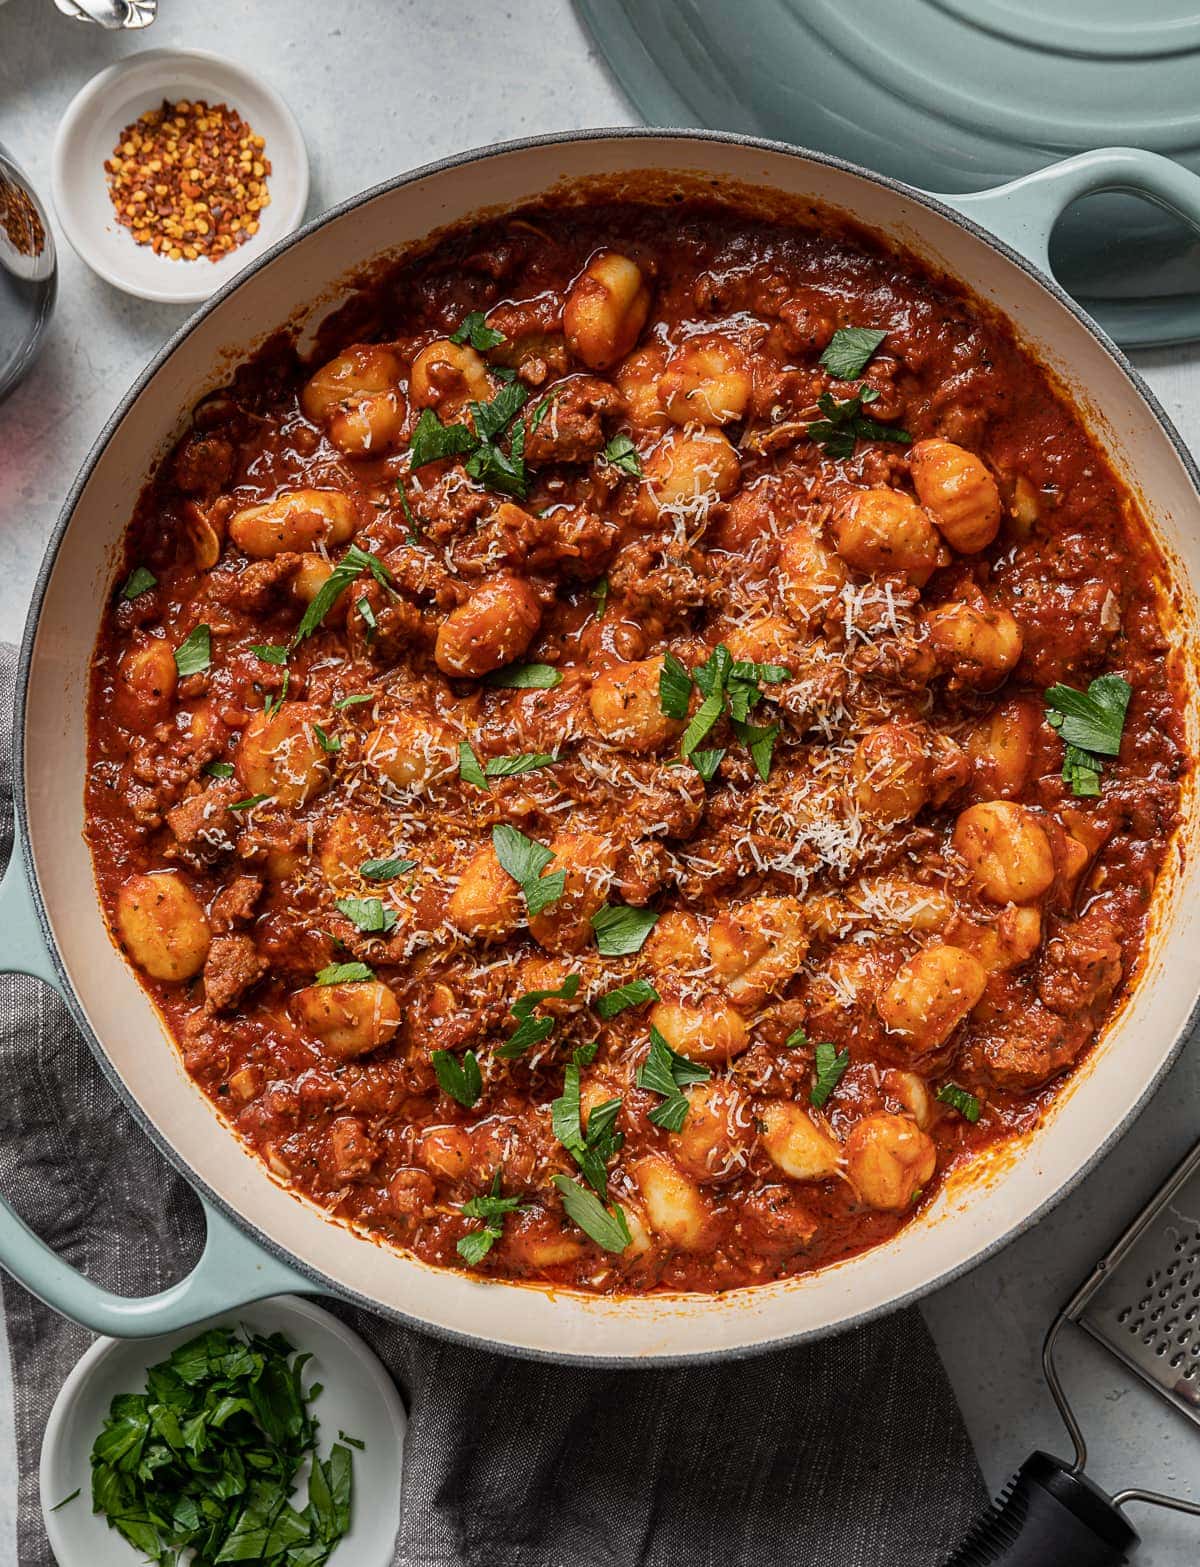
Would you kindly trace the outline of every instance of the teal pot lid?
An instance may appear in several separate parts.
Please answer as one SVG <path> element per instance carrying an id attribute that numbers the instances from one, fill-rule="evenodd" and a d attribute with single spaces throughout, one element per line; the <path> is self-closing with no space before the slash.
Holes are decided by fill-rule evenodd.
<path id="1" fill-rule="evenodd" d="M 779 139 L 833 154 L 928 190 L 952 193 L 983 189 L 1026 174 L 1074 153 L 1115 144 L 1153 149 L 1200 173 L 1200 0 L 1158 0 L 1139 6 L 1124 0 L 867 0 L 574 0 L 612 69 L 637 110 L 652 124 L 692 124 Z M 1190 311 L 1200 295 L 1200 241 L 1193 230 L 1134 196 L 1108 193 L 1085 198 L 1061 219 L 1051 250 L 1055 273 L 1079 301 L 1174 296 Z"/>

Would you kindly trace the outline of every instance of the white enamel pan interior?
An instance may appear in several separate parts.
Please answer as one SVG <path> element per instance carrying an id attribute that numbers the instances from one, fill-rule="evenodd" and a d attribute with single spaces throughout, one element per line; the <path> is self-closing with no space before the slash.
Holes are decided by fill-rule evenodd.
<path id="1" fill-rule="evenodd" d="M 1075 393 L 1119 471 L 1142 498 L 1170 553 L 1184 640 L 1197 623 L 1193 586 L 1200 582 L 1200 507 L 1192 465 L 1161 410 L 1118 353 L 1035 268 L 933 199 L 827 159 L 768 144 L 707 134 L 603 132 L 513 145 L 438 165 L 369 194 L 299 233 L 209 303 L 140 380 L 95 448 L 67 505 L 31 610 L 17 697 L 18 839 L 34 875 L 31 909 L 16 855 L 0 899 L 11 969 L 54 976 L 104 1067 L 152 1139 L 208 1200 L 214 1237 L 204 1281 L 172 1293 L 172 1316 L 156 1301 L 119 1312 L 72 1295 L 53 1262 L 6 1241 L 1 1258 L 45 1297 L 105 1332 L 156 1332 L 279 1288 L 329 1290 L 429 1328 L 533 1355 L 635 1363 L 743 1353 L 844 1327 L 909 1300 L 968 1267 L 1028 1224 L 1081 1176 L 1144 1103 L 1185 1035 L 1200 986 L 1195 810 L 1191 798 L 1176 860 L 1161 892 L 1144 973 L 1106 1039 L 1065 1089 L 1043 1128 L 970 1180 L 950 1183 L 929 1212 L 886 1245 L 817 1275 L 721 1296 L 608 1300 L 470 1278 L 430 1268 L 360 1237 L 278 1186 L 237 1141 L 190 1082 L 153 1008 L 112 943 L 100 915 L 82 820 L 86 678 L 96 630 L 134 500 L 154 463 L 181 433 L 193 405 L 272 330 L 337 296 L 339 282 L 377 257 L 476 212 L 534 200 L 560 182 L 651 169 L 749 185 L 839 208 L 954 275 L 1016 322 L 1023 337 Z M 37 950 L 39 939 L 50 945 L 53 970 Z"/>

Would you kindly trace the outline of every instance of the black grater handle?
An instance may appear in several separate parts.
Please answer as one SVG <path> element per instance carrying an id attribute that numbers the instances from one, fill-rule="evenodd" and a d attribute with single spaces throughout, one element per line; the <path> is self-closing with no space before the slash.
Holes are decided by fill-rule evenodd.
<path id="1" fill-rule="evenodd" d="M 1139 1540 L 1138 1535 L 1112 1500 L 1083 1475 L 1073 1472 L 1067 1464 L 1043 1452 L 1034 1452 L 984 1515 L 977 1522 L 944 1567 L 1122 1567 Z"/>

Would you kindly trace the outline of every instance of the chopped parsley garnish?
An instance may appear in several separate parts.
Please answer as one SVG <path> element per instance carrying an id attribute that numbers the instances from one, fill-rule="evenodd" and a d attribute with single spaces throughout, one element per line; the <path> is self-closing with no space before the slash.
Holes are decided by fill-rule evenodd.
<path id="1" fill-rule="evenodd" d="M 1058 683 L 1045 692 L 1046 720 L 1064 741 L 1065 749 L 1062 775 L 1076 797 L 1094 797 L 1100 794 L 1100 780 L 1105 758 L 1116 757 L 1119 753 L 1125 719 L 1132 692 L 1131 686 L 1120 676 L 1109 674 L 1094 678 L 1086 693 Z"/>
<path id="2" fill-rule="evenodd" d="M 649 1120 L 671 1132 L 678 1132 L 686 1120 L 689 1104 L 682 1090 L 688 1085 L 707 1081 L 712 1074 L 708 1068 L 675 1052 L 658 1029 L 652 1026 L 650 1030 L 650 1051 L 635 1077 L 638 1087 L 663 1095 L 663 1102 L 650 1111 Z"/>
<path id="3" fill-rule="evenodd" d="M 779 724 L 756 726 L 748 723 L 748 715 L 763 697 L 762 684 L 777 684 L 790 678 L 790 670 L 780 665 L 734 660 L 725 644 L 717 644 L 707 661 L 690 672 L 670 651 L 665 654 L 659 684 L 660 709 L 666 716 L 680 720 L 687 717 L 693 683 L 704 699 L 686 727 L 680 746 L 681 757 L 691 762 L 707 784 L 713 778 L 725 753 L 724 749 L 701 749 L 701 744 L 724 715 L 728 715 L 737 739 L 747 746 L 762 781 L 769 779 L 774 745 L 782 728 Z"/>
<path id="4" fill-rule="evenodd" d="M 953 1083 L 948 1083 L 941 1086 L 937 1092 L 936 1098 L 939 1102 L 949 1105 L 963 1115 L 967 1121 L 973 1124 L 979 1121 L 982 1107 L 979 1099 L 968 1091 Z"/>
<path id="5" fill-rule="evenodd" d="M 234 811 L 247 811 L 272 798 L 269 794 L 259 793 L 229 804 L 228 809 Z"/>
<path id="6" fill-rule="evenodd" d="M 350 897 L 336 900 L 334 907 L 366 934 L 386 934 L 393 930 L 397 922 L 398 916 L 396 911 L 385 907 L 379 897 L 359 898 Z"/>
<path id="7" fill-rule="evenodd" d="M 599 954 L 609 957 L 629 955 L 638 952 L 644 944 L 660 916 L 653 910 L 622 905 L 606 904 L 589 920 L 595 933 Z"/>
<path id="8" fill-rule="evenodd" d="M 324 1460 L 316 1454 L 318 1424 L 309 1410 L 320 1385 L 305 1391 L 301 1377 L 307 1360 L 281 1333 L 262 1336 L 218 1326 L 192 1338 L 148 1370 L 143 1392 L 117 1394 L 91 1450 L 93 1508 L 140 1553 L 154 1562 L 256 1563 L 269 1567 L 322 1567 L 351 1523 L 353 1455 L 348 1445 L 335 1443 Z M 294 1482 L 305 1459 L 311 1459 L 305 1506 L 298 1508 L 290 1501 Z"/>
<path id="9" fill-rule="evenodd" d="M 532 916 L 540 913 L 559 899 L 565 890 L 565 871 L 560 870 L 544 877 L 542 873 L 555 857 L 554 852 L 537 843 L 509 824 L 501 823 L 492 828 L 492 841 L 497 857 L 502 867 L 520 887 L 528 912 Z"/>
<path id="10" fill-rule="evenodd" d="M 179 677 L 184 678 L 207 670 L 211 663 L 211 633 L 208 624 L 200 624 L 194 628 L 181 645 L 175 650 L 174 659 Z"/>
<path id="11" fill-rule="evenodd" d="M 268 718 L 272 717 L 278 712 L 286 697 L 290 686 L 290 670 L 285 669 L 282 682 L 278 690 L 274 695 L 269 697 L 265 705 L 264 710 Z"/>
<path id="12" fill-rule="evenodd" d="M 852 457 L 858 440 L 872 440 L 906 445 L 911 443 L 912 437 L 907 431 L 873 420 L 863 414 L 863 408 L 878 400 L 879 393 L 874 387 L 866 387 L 851 398 L 838 402 L 827 392 L 821 393 L 816 402 L 825 418 L 810 422 L 807 433 L 826 455 L 841 461 Z"/>
<path id="13" fill-rule="evenodd" d="M 596 620 L 602 620 L 606 612 L 610 588 L 608 576 L 602 576 L 591 590 L 591 594 L 596 606 L 594 613 Z"/>
<path id="14" fill-rule="evenodd" d="M 509 1060 L 518 1059 L 534 1046 L 548 1038 L 556 1025 L 553 1016 L 535 1016 L 535 1009 L 544 1001 L 555 999 L 571 1000 L 577 994 L 581 981 L 579 974 L 568 975 L 559 988 L 538 990 L 523 994 L 510 1006 L 510 1012 L 519 1025 L 495 1053 L 500 1059 Z"/>
<path id="15" fill-rule="evenodd" d="M 833 1044 L 823 1040 L 815 1046 L 814 1065 L 815 1074 L 809 1097 L 811 1104 L 817 1108 L 823 1107 L 835 1090 L 850 1063 L 850 1052 L 848 1046 L 839 1052 Z"/>
<path id="16" fill-rule="evenodd" d="M 552 1102 L 552 1127 L 557 1138 L 578 1164 L 587 1182 L 602 1200 L 607 1197 L 607 1165 L 623 1145 L 624 1135 L 614 1130 L 614 1124 L 622 1103 L 620 1098 L 610 1099 L 594 1107 L 588 1116 L 585 1130 L 582 1119 L 580 1087 L 580 1064 L 573 1062 L 565 1067 L 563 1095 Z"/>
<path id="17" fill-rule="evenodd" d="M 342 742 L 340 738 L 335 736 L 331 737 L 321 726 L 314 723 L 313 728 L 318 741 L 325 753 L 334 754 L 339 753 L 342 749 Z"/>
<path id="18" fill-rule="evenodd" d="M 364 879 L 377 883 L 385 883 L 394 880 L 416 868 L 416 862 L 410 859 L 394 857 L 366 860 L 360 867 L 360 874 Z"/>
<path id="19" fill-rule="evenodd" d="M 421 538 L 421 530 L 420 525 L 412 510 L 401 479 L 397 479 L 396 484 L 399 500 L 409 531 L 407 537 L 407 542 L 414 545 L 419 543 Z"/>
<path id="20" fill-rule="evenodd" d="M 346 696 L 333 704 L 336 710 L 345 710 L 353 706 L 373 701 L 375 696 L 371 693 L 357 693 Z"/>
<path id="21" fill-rule="evenodd" d="M 606 462 L 628 476 L 637 478 L 642 476 L 642 466 L 636 446 L 628 434 L 620 433 L 613 437 L 604 449 L 603 457 Z"/>
<path id="22" fill-rule="evenodd" d="M 79 1497 L 81 1493 L 81 1488 L 76 1488 L 76 1490 L 63 1498 L 49 1509 L 52 1512 L 56 1512 Z"/>
<path id="23" fill-rule="evenodd" d="M 250 651 L 254 653 L 259 660 L 275 665 L 286 665 L 289 654 L 289 649 L 286 645 L 276 644 L 256 644 L 250 646 Z"/>
<path id="24" fill-rule="evenodd" d="M 791 1033 L 784 1042 L 784 1048 L 791 1049 L 806 1047 L 809 1041 L 805 1028 L 801 1025 Z"/>
<path id="25" fill-rule="evenodd" d="M 461 1212 L 466 1217 L 484 1220 L 481 1228 L 470 1232 L 457 1242 L 456 1251 L 472 1266 L 477 1265 L 489 1253 L 496 1241 L 502 1238 L 504 1219 L 522 1205 L 518 1196 L 504 1197 L 500 1195 L 500 1170 L 494 1174 L 490 1193 L 472 1198 L 462 1205 Z"/>
<path id="26" fill-rule="evenodd" d="M 146 568 L 142 566 L 136 566 L 121 589 L 121 597 L 126 601 L 131 601 L 157 584 L 157 578 Z"/>
<path id="27" fill-rule="evenodd" d="M 234 776 L 235 770 L 233 764 L 222 761 L 213 761 L 208 763 L 202 768 L 202 772 L 214 778 L 228 779 Z"/>
<path id="28" fill-rule="evenodd" d="M 298 628 L 289 645 L 289 650 L 293 649 L 317 630 L 344 589 L 367 570 L 383 588 L 391 590 L 392 577 L 386 566 L 373 554 L 352 544 L 307 607 Z"/>
<path id="29" fill-rule="evenodd" d="M 369 600 L 364 596 L 357 600 L 356 609 L 365 626 L 364 638 L 368 646 L 373 643 L 377 630 L 377 620 Z"/>
<path id="30" fill-rule="evenodd" d="M 490 402 L 472 401 L 469 406 L 473 429 L 461 424 L 443 425 L 432 409 L 424 409 L 410 440 L 410 462 L 413 470 L 433 461 L 464 455 L 467 475 L 490 489 L 524 500 L 529 487 L 524 458 L 526 435 L 536 429 L 549 408 L 551 398 L 542 399 L 527 420 L 517 417 L 529 398 L 525 385 L 510 379 Z M 500 444 L 507 434 L 508 451 Z"/>
<path id="31" fill-rule="evenodd" d="M 555 763 L 559 758 L 549 753 L 521 753 L 491 758 L 482 767 L 468 741 L 459 744 L 459 775 L 461 780 L 486 790 L 491 788 L 487 779 L 520 775 Z"/>
<path id="32" fill-rule="evenodd" d="M 561 684 L 563 678 L 560 672 L 552 666 L 541 663 L 515 663 L 493 672 L 484 678 L 484 684 L 493 688 L 514 689 L 552 689 Z"/>
<path id="33" fill-rule="evenodd" d="M 617 987 L 594 1000 L 592 1004 L 595 1010 L 602 1019 L 609 1020 L 629 1008 L 661 999 L 658 991 L 650 981 L 638 978 Z"/>
<path id="34" fill-rule="evenodd" d="M 691 675 L 679 659 L 668 650 L 664 655 L 659 682 L 659 692 L 660 708 L 664 715 L 675 720 L 686 720 L 690 702 L 692 683 Z"/>
<path id="35" fill-rule="evenodd" d="M 316 973 L 316 984 L 322 986 L 373 981 L 375 977 L 373 970 L 365 963 L 357 961 L 331 964 Z"/>
<path id="36" fill-rule="evenodd" d="M 472 1108 L 482 1096 L 482 1077 L 476 1055 L 472 1050 L 466 1051 L 461 1061 L 448 1050 L 435 1050 L 431 1057 L 437 1081 L 441 1089 L 465 1108 Z"/>
<path id="37" fill-rule="evenodd" d="M 420 416 L 410 439 L 410 467 L 415 470 L 429 463 L 472 452 L 478 444 L 477 438 L 467 426 L 458 424 L 443 425 L 432 408 L 425 408 Z"/>
<path id="38" fill-rule="evenodd" d="M 561 1174 L 555 1174 L 551 1180 L 559 1192 L 568 1217 L 594 1241 L 605 1250 L 616 1253 L 623 1252 L 631 1243 L 631 1237 L 623 1209 L 616 1202 L 608 1209 L 593 1191 Z"/>
<path id="39" fill-rule="evenodd" d="M 820 358 L 820 363 L 835 379 L 852 380 L 860 377 L 887 335 L 886 330 L 857 327 L 837 329 Z"/>
<path id="40" fill-rule="evenodd" d="M 449 341 L 458 345 L 468 344 L 478 352 L 483 353 L 501 345 L 507 340 L 504 333 L 487 326 L 484 314 L 480 311 L 472 311 L 464 319 L 460 325 L 449 337 Z"/>

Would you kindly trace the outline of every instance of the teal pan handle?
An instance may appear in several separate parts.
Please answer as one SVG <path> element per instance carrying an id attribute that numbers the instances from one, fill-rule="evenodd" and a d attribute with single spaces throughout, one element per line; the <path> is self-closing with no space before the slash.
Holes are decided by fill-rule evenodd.
<path id="1" fill-rule="evenodd" d="M 160 1294 L 138 1299 L 116 1295 L 91 1282 L 42 1242 L 0 1195 L 0 1266 L 50 1307 L 97 1333 L 126 1338 L 143 1338 L 171 1332 L 269 1296 L 285 1293 L 318 1293 L 319 1287 L 252 1241 L 202 1197 L 207 1233 L 204 1251 L 191 1274 Z M 0 972 L 26 974 L 62 992 L 31 895 L 18 834 L 0 889 L 0 928 L 5 932 L 5 950 Z"/>
<path id="2" fill-rule="evenodd" d="M 1057 219 L 1078 197 L 1099 192 L 1121 192 L 1140 196 L 1171 212 L 1200 233 L 1200 177 L 1169 158 L 1138 148 L 1103 148 L 1072 157 L 1001 186 L 976 193 L 942 195 L 937 198 L 1013 247 L 1042 270 L 1050 274 L 1049 241 Z M 1178 343 L 1200 338 L 1200 295 L 1174 295 L 1155 299 L 1084 299 L 1079 302 L 1112 338 L 1126 346 L 1146 346 Z"/>

